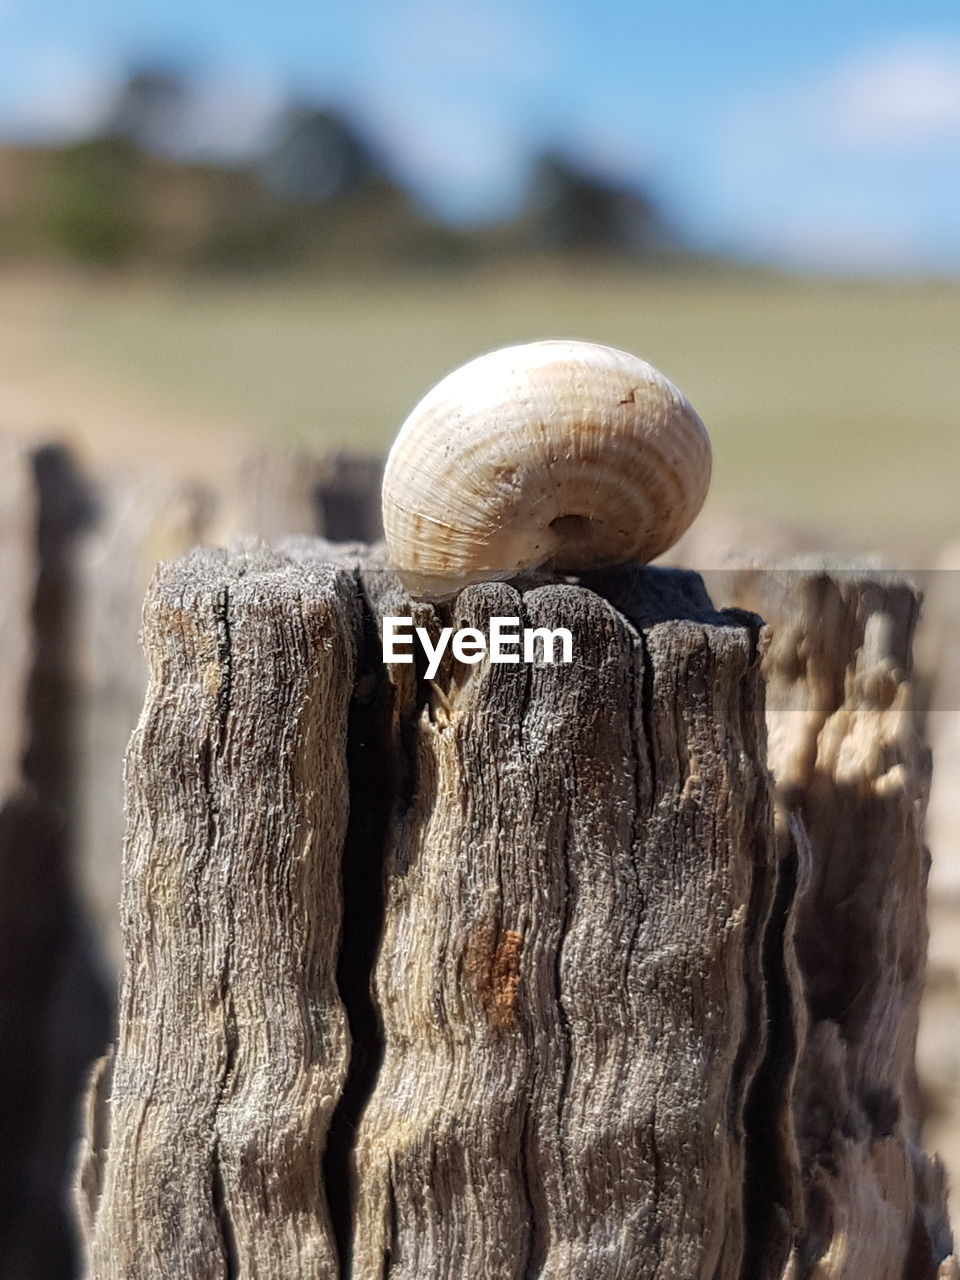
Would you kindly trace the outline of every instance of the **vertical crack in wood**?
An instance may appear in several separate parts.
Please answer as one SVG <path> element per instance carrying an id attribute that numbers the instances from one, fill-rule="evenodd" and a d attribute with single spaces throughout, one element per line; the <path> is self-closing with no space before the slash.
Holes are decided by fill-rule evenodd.
<path id="1" fill-rule="evenodd" d="M 351 1040 L 349 1062 L 341 1093 L 332 1113 L 323 1165 L 324 1178 L 341 1275 L 349 1276 L 351 1269 L 352 1233 L 352 1163 L 359 1119 L 371 1094 L 383 1056 L 383 1027 L 372 989 L 372 977 L 383 927 L 384 907 L 384 868 L 389 822 L 397 800 L 402 766 L 390 728 L 395 711 L 395 691 L 386 677 L 376 622 L 358 573 L 357 585 L 362 611 L 362 638 L 353 697 L 349 708 L 347 754 L 350 795 L 349 816 L 342 861 L 343 920 L 336 976 L 339 993 L 345 1009 Z"/>
<path id="2" fill-rule="evenodd" d="M 212 1175 L 211 1195 L 213 1207 L 220 1230 L 224 1262 L 224 1280 L 238 1280 L 241 1274 L 235 1230 L 226 1200 L 219 1138 L 215 1138 L 212 1153 L 211 1169 Z"/>
<path id="3" fill-rule="evenodd" d="M 654 747 L 653 718 L 655 714 L 653 688 L 653 665 L 646 637 L 642 629 L 638 629 L 637 634 L 642 663 L 640 690 L 641 724 L 649 786 L 651 809 L 657 804 L 657 762 Z"/>
<path id="4" fill-rule="evenodd" d="M 548 1225 L 543 1189 L 532 1170 L 533 1145 L 531 1128 L 532 1108 L 526 1108 L 520 1132 L 519 1175 L 520 1186 L 527 1209 L 529 1228 L 526 1252 L 518 1268 L 518 1273 L 526 1280 L 535 1280 L 540 1275 L 548 1248 Z M 520 692 L 518 718 L 518 743 L 521 753 L 526 752 L 525 729 L 530 707 L 532 683 L 532 671 L 527 663 L 521 669 L 522 687 Z M 531 624 L 522 594 L 519 606 L 519 619 L 522 629 Z M 558 1008 L 560 1004 L 559 958 L 558 954 L 554 976 Z M 531 801 L 536 805 L 536 793 Z M 570 1037 L 567 1033 L 567 1051 Z M 563 1014 L 560 1010 L 561 1026 Z"/>
<path id="5" fill-rule="evenodd" d="M 220 980 L 220 1001 L 223 1015 L 224 1051 L 223 1070 L 213 1108 L 214 1138 L 211 1153 L 211 1198 L 221 1235 L 225 1268 L 225 1280 L 237 1280 L 240 1270 L 236 1233 L 226 1195 L 221 1158 L 221 1140 L 217 1128 L 219 1111 L 227 1092 L 235 1067 L 238 1050 L 238 1031 L 231 982 L 231 970 L 235 940 L 235 902 L 227 889 L 226 936 Z M 216 623 L 218 631 L 218 660 L 220 675 L 217 693 L 217 718 L 213 753 L 218 761 L 224 756 L 232 699 L 233 663 L 231 628 L 231 595 L 229 585 L 225 584 L 219 594 L 216 607 Z M 220 814 L 216 788 L 210 770 L 210 752 L 205 757 L 206 769 L 204 779 L 207 790 L 208 816 L 208 861 L 217 858 L 220 832 Z"/>
<path id="6" fill-rule="evenodd" d="M 789 831 L 782 832 L 773 901 L 764 934 L 763 949 L 766 1042 L 763 1057 L 748 1089 L 744 1114 L 746 1146 L 746 1173 L 744 1183 L 744 1207 L 746 1235 L 742 1280 L 778 1280 L 786 1265 L 802 1211 L 798 1161 L 791 1109 L 792 1089 L 803 1031 L 802 998 L 793 952 L 793 936 L 797 890 L 801 878 L 804 832 L 794 823 Z"/>

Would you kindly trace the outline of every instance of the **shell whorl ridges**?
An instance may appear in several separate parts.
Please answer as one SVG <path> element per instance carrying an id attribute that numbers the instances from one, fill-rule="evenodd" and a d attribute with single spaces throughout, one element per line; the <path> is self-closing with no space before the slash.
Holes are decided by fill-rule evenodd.
<path id="1" fill-rule="evenodd" d="M 550 340 L 503 348 L 473 360 L 443 378 L 415 407 L 402 426 L 388 457 L 383 484 L 383 524 L 391 561 L 412 594 L 441 600 L 471 582 L 508 578 L 546 563 L 570 571 L 651 560 L 675 543 L 700 511 L 709 485 L 712 452 L 704 425 L 681 392 L 661 373 L 642 359 L 611 347 L 569 340 Z"/>

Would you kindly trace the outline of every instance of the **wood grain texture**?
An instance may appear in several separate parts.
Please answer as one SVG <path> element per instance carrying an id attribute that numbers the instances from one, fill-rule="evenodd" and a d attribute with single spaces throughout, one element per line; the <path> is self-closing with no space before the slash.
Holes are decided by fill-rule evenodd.
<path id="1" fill-rule="evenodd" d="M 334 1249 L 320 1172 L 327 1125 L 347 1069 L 347 1027 L 334 978 L 340 923 L 339 862 L 347 820 L 346 717 L 354 676 L 359 618 L 353 576 L 307 555 L 297 561 L 256 548 L 232 554 L 202 551 L 162 569 L 152 587 L 144 611 L 144 641 L 150 665 L 148 697 L 127 757 L 128 827 L 122 905 L 125 964 L 115 1061 L 98 1069 L 87 1111 L 87 1135 L 80 1168 L 81 1220 L 87 1222 L 88 1274 L 97 1277 L 312 1277 L 337 1274 Z"/>
<path id="2" fill-rule="evenodd" d="M 716 615 L 678 590 L 676 577 L 651 571 L 620 585 L 635 622 L 588 589 L 553 585 L 525 591 L 489 584 L 461 593 L 448 620 L 484 629 L 489 615 L 518 616 L 529 626 L 568 626 L 574 635 L 574 665 L 444 667 L 432 687 L 413 682 L 410 667 L 396 667 L 395 726 L 414 780 L 387 834 L 385 922 L 374 982 L 383 1035 L 383 1062 L 357 1136 L 354 1277 L 464 1276 L 733 1277 L 742 1274 L 746 1178 L 745 1091 L 764 1048 L 760 950 L 772 889 L 773 844 L 755 622 Z M 366 587 L 377 614 L 412 612 L 388 578 L 378 574 Z"/>
<path id="3" fill-rule="evenodd" d="M 737 578 L 737 599 L 771 617 L 772 633 L 750 612 L 715 613 L 696 574 L 652 569 L 593 575 L 579 586 L 542 579 L 471 587 L 446 607 L 411 602 L 376 551 L 297 538 L 279 548 L 194 553 L 159 574 L 144 612 L 152 681 L 127 761 L 128 829 L 122 909 L 126 962 L 117 1048 L 97 1068 L 88 1098 L 78 1206 L 92 1277 L 426 1278 L 456 1276 L 682 1280 L 918 1280 L 956 1274 L 939 1166 L 922 1153 L 913 1055 L 925 943 L 922 814 L 928 762 L 909 707 L 910 649 L 917 595 L 897 580 L 818 573 Z M 385 615 L 409 615 L 432 632 L 516 616 L 524 626 L 571 629 L 575 662 L 468 666 L 447 657 L 430 682 L 423 663 L 383 665 L 378 631 Z"/>
<path id="4" fill-rule="evenodd" d="M 81 684 L 77 734 L 78 770 L 75 868 L 80 895 L 95 930 L 105 965 L 112 978 L 119 970 L 121 954 L 119 908 L 124 821 L 122 761 L 142 707 L 147 683 L 147 668 L 139 638 L 143 600 L 157 563 L 180 556 L 198 543 L 210 513 L 210 496 L 199 486 L 153 468 L 149 473 L 131 469 L 98 477 L 95 489 L 97 519 L 79 551 L 77 602 Z"/>
<path id="5" fill-rule="evenodd" d="M 916 590 L 893 575 L 836 570 L 744 571 L 733 579 L 737 601 L 762 612 L 771 625 L 772 641 L 764 659 L 771 767 L 777 779 L 780 811 L 802 824 L 795 944 L 806 1008 L 806 1028 L 794 1091 L 793 1107 L 805 1192 L 805 1219 L 787 1275 L 883 1280 L 932 1278 L 952 1250 L 941 1167 L 922 1152 L 915 1058 L 918 1014 L 925 973 L 927 852 L 921 832 L 929 778 L 929 753 L 919 737 L 911 704 L 911 648 L 920 605 Z"/>

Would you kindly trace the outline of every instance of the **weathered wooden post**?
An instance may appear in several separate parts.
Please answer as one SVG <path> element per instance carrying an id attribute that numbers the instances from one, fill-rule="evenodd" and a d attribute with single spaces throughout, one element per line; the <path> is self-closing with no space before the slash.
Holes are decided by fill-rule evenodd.
<path id="1" fill-rule="evenodd" d="M 358 670 L 359 596 L 352 573 L 319 563 L 330 550 L 301 541 L 294 556 L 197 554 L 162 571 L 147 602 L 144 630 L 153 678 L 126 768 L 130 809 L 123 910 L 126 962 L 116 1059 L 97 1074 L 80 1185 L 92 1276 L 337 1275 L 352 1251 L 352 1275 L 543 1274 L 740 1276 L 750 1199 L 770 1193 L 751 1184 L 744 1101 L 765 1049 L 761 949 L 774 885 L 770 782 L 765 768 L 757 621 L 713 612 L 694 577 L 649 571 L 599 582 L 615 604 L 584 588 L 486 586 L 463 592 L 449 618 L 482 628 L 492 614 L 573 633 L 573 664 L 445 665 L 431 682 L 404 664 L 385 670 L 371 630 L 384 613 L 413 616 L 434 630 L 447 616 L 409 601 L 386 570 L 364 572 L 367 652 Z M 371 958 L 344 936 L 341 952 L 362 970 L 333 981 L 341 918 L 339 861 L 343 844 L 371 870 L 367 884 L 349 884 L 348 924 L 367 914 L 380 938 L 370 1018 Z M 347 784 L 347 700 L 353 688 L 353 772 Z M 332 1108 L 342 1095 L 341 1116 L 319 1175 Z M 351 1077 L 347 1079 L 344 1016 L 355 1027 Z M 341 1180 L 352 1167 L 353 1218 Z M 380 844 L 358 850 L 362 832 Z"/>
<path id="2" fill-rule="evenodd" d="M 81 1210 L 92 1274 L 99 1277 L 317 1276 L 337 1273 L 320 1169 L 327 1125 L 347 1071 L 347 1027 L 334 979 L 340 921 L 340 857 L 347 820 L 346 715 L 353 684 L 359 617 L 352 574 L 307 557 L 294 561 L 256 550 L 232 556 L 204 551 L 168 567 L 154 583 L 144 614 L 144 641 L 151 669 L 147 700 L 127 758 L 128 832 L 122 906 L 124 970 L 115 1061 L 100 1063 L 88 1105 L 88 1132 L 81 1173 Z"/>
<path id="3" fill-rule="evenodd" d="M 760 945 L 773 890 L 773 847 L 755 619 L 714 614 L 694 576 L 650 571 L 606 581 L 621 610 L 588 589 L 551 585 L 521 593 L 502 585 L 462 592 L 450 616 L 454 624 L 486 630 L 490 616 L 518 617 L 530 628 L 568 627 L 573 637 L 573 665 L 447 667 L 434 687 L 398 686 L 399 720 L 409 726 L 403 757 L 417 784 L 391 823 L 386 842 L 386 906 L 374 994 L 382 1017 L 383 1061 L 357 1135 L 354 1159 L 357 1194 L 352 1270 L 353 1276 L 740 1276 L 750 1181 L 743 1104 L 765 1046 Z M 410 609 L 386 583 L 367 588 L 380 616 Z"/>
<path id="4" fill-rule="evenodd" d="M 212 496 L 195 483 L 165 472 L 128 469 L 98 476 L 91 482 L 96 496 L 97 520 L 84 539 L 79 558 L 76 607 L 82 674 L 77 720 L 76 875 L 83 901 L 93 923 L 107 972 L 116 974 L 120 962 L 119 911 L 120 864 L 124 828 L 122 758 L 143 703 L 147 674 L 138 634 L 144 593 L 158 561 L 179 557 L 201 540 L 212 509 Z"/>
<path id="5" fill-rule="evenodd" d="M 929 779 L 929 752 L 918 735 L 911 699 L 912 642 L 920 604 L 917 589 L 895 575 L 866 570 L 759 568 L 731 572 L 728 597 L 765 615 L 772 639 L 764 659 L 770 764 L 776 778 L 783 874 L 799 880 L 792 921 L 804 1027 L 791 1105 L 804 1187 L 804 1218 L 788 1274 L 887 1280 L 934 1275 L 952 1250 L 942 1167 L 922 1152 L 915 1061 L 917 1026 L 926 965 L 926 888 L 929 858 L 923 839 L 923 818 Z M 788 977 L 777 955 L 766 979 L 772 1000 Z"/>

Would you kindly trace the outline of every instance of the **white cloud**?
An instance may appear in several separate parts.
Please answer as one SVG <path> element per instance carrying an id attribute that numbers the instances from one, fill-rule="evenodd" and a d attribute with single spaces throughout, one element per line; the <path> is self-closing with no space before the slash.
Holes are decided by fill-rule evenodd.
<path id="1" fill-rule="evenodd" d="M 960 263 L 960 230 L 952 213 L 960 198 L 960 44 L 914 40 L 859 54 L 801 83 L 740 101 L 718 123 L 706 162 L 721 202 L 729 241 L 750 253 L 812 267 L 910 271 Z"/>
<path id="2" fill-rule="evenodd" d="M 778 135 L 784 148 L 815 147 L 821 151 L 839 153 L 860 150 L 911 150 L 927 146 L 960 145 L 960 43 L 911 41 L 854 57 L 805 83 L 740 101 L 725 122 L 736 138 Z"/>
<path id="3" fill-rule="evenodd" d="M 839 127 L 836 138 L 842 146 L 914 147 L 960 140 L 960 45 L 937 42 L 911 42 L 887 49 L 842 67 L 825 86 L 826 108 Z"/>

